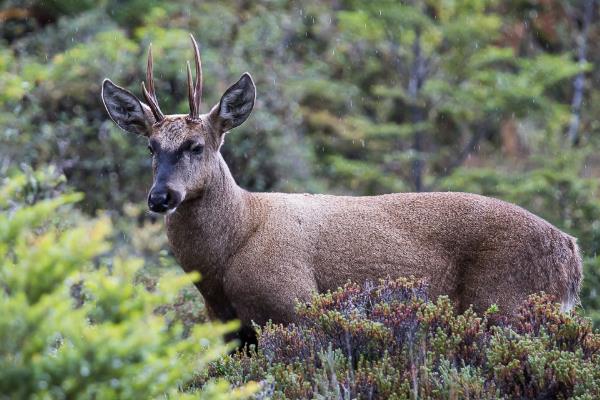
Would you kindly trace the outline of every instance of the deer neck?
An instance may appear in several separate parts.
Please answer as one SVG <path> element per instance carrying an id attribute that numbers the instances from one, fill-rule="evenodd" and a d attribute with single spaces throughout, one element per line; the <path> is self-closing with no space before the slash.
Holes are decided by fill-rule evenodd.
<path id="1" fill-rule="evenodd" d="M 180 265 L 187 271 L 199 271 L 204 279 L 221 276 L 227 267 L 227 262 L 231 256 L 247 238 L 252 229 L 252 222 L 247 218 L 251 213 L 249 209 L 249 200 L 250 194 L 237 185 L 220 153 L 219 156 L 218 170 L 207 185 L 205 190 L 197 197 L 184 201 L 175 212 L 166 217 L 167 234 L 170 245 Z"/>

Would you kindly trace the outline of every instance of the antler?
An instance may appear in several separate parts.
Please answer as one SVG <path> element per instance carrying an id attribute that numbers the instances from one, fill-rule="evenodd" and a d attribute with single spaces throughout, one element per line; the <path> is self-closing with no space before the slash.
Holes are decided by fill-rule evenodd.
<path id="1" fill-rule="evenodd" d="M 202 69 L 199 48 L 194 36 L 190 34 L 191 41 L 194 49 L 196 77 L 194 85 L 192 87 L 192 78 L 190 66 L 188 61 L 187 67 L 188 79 L 188 91 L 190 111 L 189 117 L 192 119 L 198 119 L 200 114 L 200 108 L 202 93 Z"/>
<path id="2" fill-rule="evenodd" d="M 142 84 L 142 90 L 144 97 L 150 108 L 157 122 L 158 122 L 164 119 L 164 115 L 160 109 L 156 95 L 155 91 L 153 75 L 153 68 L 152 47 L 151 43 L 148 50 L 148 55 L 146 77 L 148 87 L 148 91 L 143 81 Z"/>
<path id="3" fill-rule="evenodd" d="M 189 61 L 187 64 L 188 90 L 189 104 L 190 109 L 189 118 L 195 120 L 199 118 L 200 114 L 200 108 L 202 93 L 202 69 L 199 48 L 194 36 L 191 33 L 190 36 L 194 50 L 196 76 L 194 84 L 192 84 L 192 75 Z M 155 91 L 153 75 L 153 68 L 152 47 L 150 43 L 148 54 L 146 77 L 147 87 L 142 81 L 142 89 L 144 97 L 150 108 L 157 122 L 165 118 L 159 106 Z"/>

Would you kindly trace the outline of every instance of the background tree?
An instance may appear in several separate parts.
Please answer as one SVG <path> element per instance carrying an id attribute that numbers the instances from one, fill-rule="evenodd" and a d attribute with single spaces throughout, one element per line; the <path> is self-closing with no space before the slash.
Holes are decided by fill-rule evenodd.
<path id="1" fill-rule="evenodd" d="M 158 96 L 168 112 L 186 112 L 185 61 L 192 56 L 187 37 L 191 30 L 201 42 L 205 77 L 205 109 L 217 102 L 222 91 L 244 71 L 251 71 L 258 87 L 258 102 L 250 120 L 227 137 L 223 152 L 238 182 L 247 189 L 370 194 L 409 190 L 465 190 L 508 199 L 538 214 L 579 238 L 586 260 L 583 301 L 587 315 L 595 315 L 600 306 L 595 287 L 600 281 L 598 270 L 598 194 L 596 186 L 600 170 L 597 111 L 600 48 L 597 0 L 515 0 L 405 1 L 379 0 L 366 3 L 350 0 L 288 2 L 280 1 L 115 1 L 88 2 L 4 0 L 0 16 L 0 174 L 10 174 L 24 166 L 53 166 L 67 177 L 68 184 L 86 195 L 80 207 L 87 213 L 110 209 L 116 229 L 112 249 L 142 256 L 154 266 L 166 260 L 161 225 L 143 212 L 151 164 L 142 139 L 123 134 L 109 121 L 99 99 L 100 83 L 106 76 L 138 93 L 147 46 L 153 42 Z"/>

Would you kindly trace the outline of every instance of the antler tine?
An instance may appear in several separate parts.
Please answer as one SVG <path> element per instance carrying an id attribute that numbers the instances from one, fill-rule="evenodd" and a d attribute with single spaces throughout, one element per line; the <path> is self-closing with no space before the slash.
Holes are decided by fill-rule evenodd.
<path id="1" fill-rule="evenodd" d="M 196 78 L 193 90 L 193 97 L 191 100 L 190 109 L 192 118 L 198 118 L 200 114 L 200 109 L 202 94 L 202 80 L 203 80 L 200 54 L 198 45 L 193 35 L 191 33 L 190 36 L 194 50 Z M 191 87 L 191 79 L 189 83 Z"/>
<path id="2" fill-rule="evenodd" d="M 147 58 L 146 81 L 148 85 L 149 93 L 153 96 L 155 96 L 155 92 L 153 74 L 153 63 L 152 48 L 152 44 L 150 43 L 149 45 L 147 57 Z"/>
<path id="3" fill-rule="evenodd" d="M 195 114 L 196 108 L 195 104 L 194 89 L 192 85 L 192 74 L 189 61 L 187 61 L 187 71 L 188 93 L 188 98 L 190 110 L 190 116 L 193 120 L 199 116 Z"/>
<path id="4" fill-rule="evenodd" d="M 164 115 L 160 109 L 156 95 L 155 91 L 153 75 L 153 64 L 152 49 L 152 45 L 150 44 L 148 51 L 147 67 L 146 74 L 146 80 L 148 87 L 148 91 L 142 81 L 142 88 L 143 94 L 157 121 L 157 122 L 164 119 Z"/>

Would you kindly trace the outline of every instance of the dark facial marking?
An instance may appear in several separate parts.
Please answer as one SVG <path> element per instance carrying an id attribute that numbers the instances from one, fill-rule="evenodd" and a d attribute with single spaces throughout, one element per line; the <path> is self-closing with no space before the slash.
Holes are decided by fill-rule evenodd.
<path id="1" fill-rule="evenodd" d="M 175 154 L 180 157 L 185 152 L 189 151 L 195 154 L 199 154 L 203 152 L 204 144 L 197 140 L 190 139 L 186 140 L 175 150 L 162 150 L 159 142 L 154 139 L 150 139 L 149 142 L 148 147 L 152 155 L 165 152 Z"/>
<path id="2" fill-rule="evenodd" d="M 184 141 L 180 147 L 179 147 L 178 151 L 182 153 L 188 151 L 192 152 L 193 153 L 198 154 L 202 152 L 204 145 L 200 142 L 196 140 L 191 139 L 187 139 L 189 140 Z"/>
<path id="3" fill-rule="evenodd" d="M 160 144 L 154 139 L 150 139 L 149 142 L 148 147 L 152 155 L 159 153 L 160 149 Z"/>

